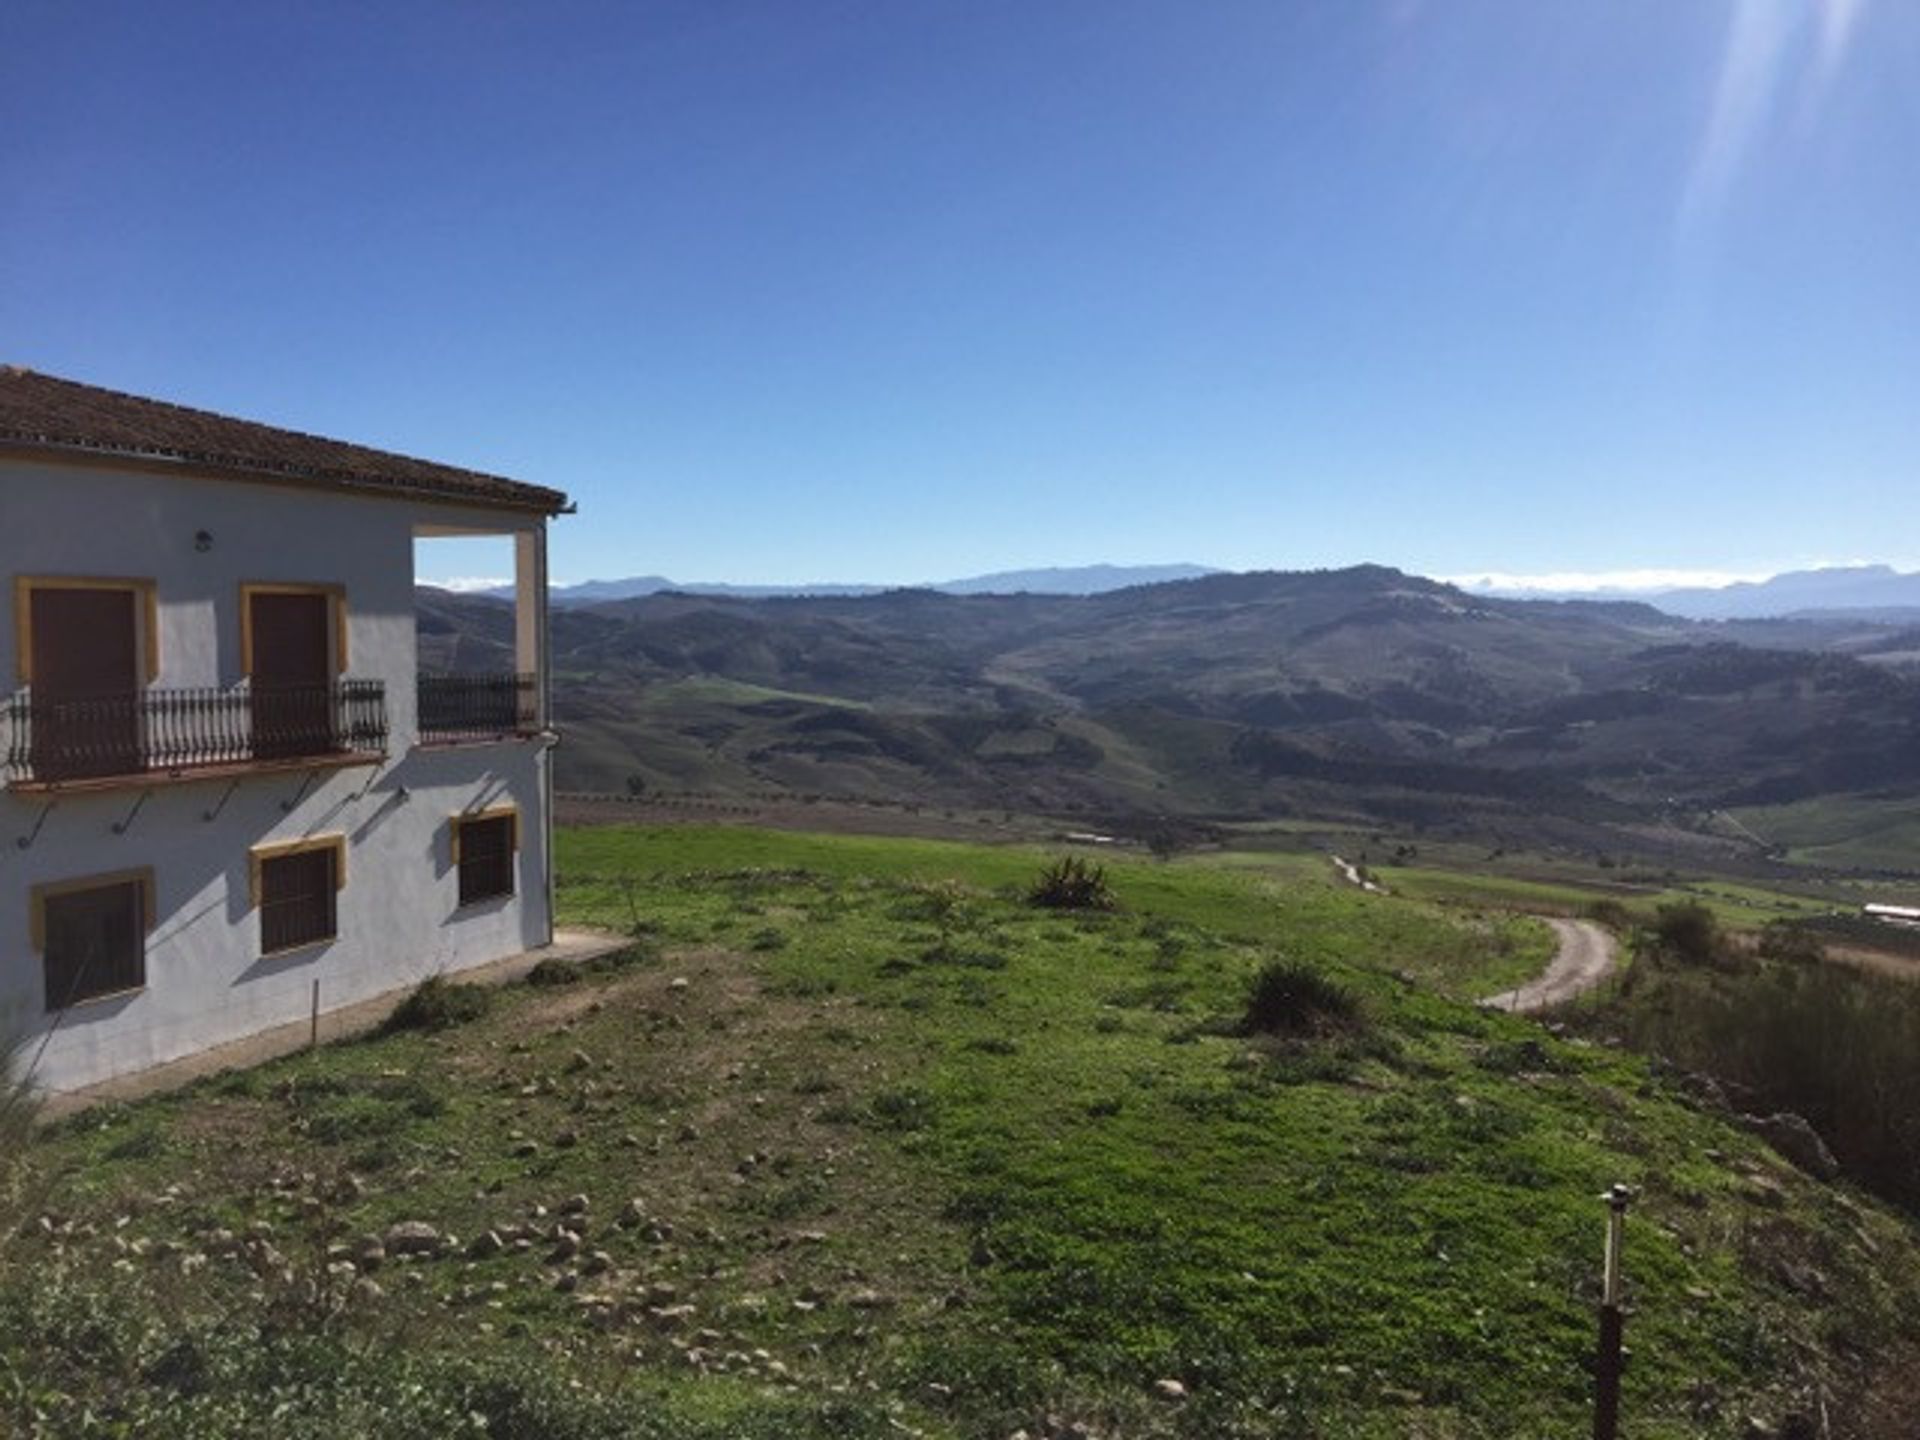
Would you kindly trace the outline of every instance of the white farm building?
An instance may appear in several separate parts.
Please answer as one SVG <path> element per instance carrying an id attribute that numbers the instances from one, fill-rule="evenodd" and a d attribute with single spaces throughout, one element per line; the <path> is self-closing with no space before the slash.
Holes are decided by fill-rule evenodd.
<path id="1" fill-rule="evenodd" d="M 1867 918 L 1888 924 L 1911 928 L 1920 928 L 1920 908 L 1875 903 L 1864 905 L 1863 912 Z"/>
<path id="2" fill-rule="evenodd" d="M 0 1038 L 12 1039 L 37 1088 L 70 1091 L 353 1003 L 552 942 L 546 630 L 546 521 L 567 507 L 557 491 L 0 367 L 0 608 L 0 951 Z M 516 655 L 510 674 L 422 677 L 416 660 L 413 553 L 418 536 L 510 536 L 516 555 Z"/>

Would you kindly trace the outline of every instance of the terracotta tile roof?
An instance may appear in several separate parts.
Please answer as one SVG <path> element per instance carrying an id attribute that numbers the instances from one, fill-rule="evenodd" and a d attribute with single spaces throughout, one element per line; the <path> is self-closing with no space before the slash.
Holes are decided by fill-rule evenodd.
<path id="1" fill-rule="evenodd" d="M 554 513 L 568 506 L 565 494 L 555 490 L 96 387 L 11 366 L 0 366 L 0 450 L 15 447 L 65 450 L 176 461 L 198 470 L 240 478 L 265 478 L 368 493 L 459 501 L 470 504 Z"/>

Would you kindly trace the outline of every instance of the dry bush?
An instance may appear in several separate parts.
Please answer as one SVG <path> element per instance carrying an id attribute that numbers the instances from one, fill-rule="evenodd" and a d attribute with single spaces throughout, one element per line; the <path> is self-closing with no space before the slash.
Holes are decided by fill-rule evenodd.
<path id="1" fill-rule="evenodd" d="M 1799 943 L 1765 942 L 1747 970 L 1677 966 L 1635 973 L 1640 982 L 1595 1020 L 1641 1049 L 1741 1087 L 1749 1109 L 1800 1113 L 1819 1132 L 1850 1176 L 1893 1202 L 1920 1213 L 1920 1011 L 1920 985 L 1823 961 Z"/>
<path id="2" fill-rule="evenodd" d="M 1028 901 L 1036 906 L 1059 909 L 1107 911 L 1117 908 L 1117 900 L 1108 882 L 1104 868 L 1076 856 L 1068 855 L 1045 867 L 1029 891 Z"/>
<path id="3" fill-rule="evenodd" d="M 29 1209 L 27 1160 L 38 1111 L 38 1099 L 28 1083 L 21 1048 L 16 1044 L 0 1042 L 0 1266 L 4 1266 L 7 1246 Z"/>
<path id="4" fill-rule="evenodd" d="M 1365 1015 L 1359 999 L 1352 992 L 1308 963 L 1276 959 L 1259 970 L 1250 988 L 1243 1024 L 1249 1033 L 1306 1036 L 1361 1030 L 1365 1027 Z"/>
<path id="5" fill-rule="evenodd" d="M 485 1014 L 491 1005 L 493 996 L 482 986 L 455 984 L 436 974 L 423 981 L 392 1012 L 382 1027 L 383 1034 L 411 1030 L 438 1031 L 469 1022 Z"/>

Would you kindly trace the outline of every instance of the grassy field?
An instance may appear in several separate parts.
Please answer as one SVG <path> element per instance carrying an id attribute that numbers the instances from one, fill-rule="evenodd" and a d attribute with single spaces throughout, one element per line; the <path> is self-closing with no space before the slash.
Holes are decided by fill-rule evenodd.
<path id="1" fill-rule="evenodd" d="M 1784 847 L 1790 860 L 1813 865 L 1900 871 L 1912 874 L 1920 870 L 1920 800 L 1910 798 L 1894 800 L 1842 795 L 1807 800 L 1788 805 L 1746 808 L 1732 813 L 1743 827 L 1772 844 Z"/>
<path id="2" fill-rule="evenodd" d="M 1114 912 L 1051 912 L 1024 903 L 1042 851 L 724 829 L 605 829 L 561 834 L 562 911 L 636 937 L 623 960 L 499 992 L 466 1023 L 348 1043 L 58 1126 L 29 1157 L 40 1201 L 0 1254 L 0 1418 L 29 1434 L 649 1436 L 1546 1436 L 1583 1434 L 1602 1188 L 1619 1179 L 1642 1188 L 1630 1235 L 1632 1435 L 1725 1437 L 1828 1399 L 1847 1434 L 1868 1434 L 1857 1407 L 1920 1331 L 1920 1249 L 1913 1227 L 1843 1186 L 1817 1185 L 1622 1054 L 1461 1004 L 1542 958 L 1537 927 L 1334 886 L 1320 864 L 1113 863 Z M 1362 1003 L 1365 1024 L 1321 1039 L 1263 1040 L 1237 1030 L 1250 977 L 1276 956 L 1309 963 Z M 458 1239 L 421 1260 L 361 1266 L 364 1240 L 411 1220 Z"/>
<path id="3" fill-rule="evenodd" d="M 1397 894 L 1449 904 L 1578 915 L 1602 900 L 1621 905 L 1633 919 L 1650 919 L 1662 905 L 1692 901 L 1708 905 L 1723 923 L 1740 928 L 1858 908 L 1862 900 L 1862 881 L 1823 874 L 1796 875 L 1764 882 L 1740 877 L 1736 865 L 1721 874 L 1708 858 L 1677 866 L 1561 849 L 1547 851 L 1384 830 L 1372 825 L 1300 821 L 1243 827 L 1231 834 L 1229 864 L 1294 863 L 1332 850 L 1362 864 Z"/>
<path id="4" fill-rule="evenodd" d="M 1618 903 L 1635 919 L 1647 920 L 1663 905 L 1693 901 L 1705 904 L 1727 925 L 1748 928 L 1774 921 L 1828 914 L 1839 908 L 1834 901 L 1729 880 L 1699 879 L 1644 885 L 1609 885 L 1535 880 L 1513 875 L 1401 865 L 1374 866 L 1378 879 L 1395 893 L 1423 899 L 1577 915 L 1602 900 Z"/>

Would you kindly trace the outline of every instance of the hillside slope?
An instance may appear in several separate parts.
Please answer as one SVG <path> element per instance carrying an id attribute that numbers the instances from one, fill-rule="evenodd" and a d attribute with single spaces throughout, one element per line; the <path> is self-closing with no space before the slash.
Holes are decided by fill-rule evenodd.
<path id="1" fill-rule="evenodd" d="M 1920 681 L 1876 659 L 1912 642 L 1892 627 L 1769 627 L 1762 645 L 1739 644 L 1725 628 L 1673 619 L 1644 605 L 1490 600 L 1378 566 L 1328 572 L 1213 576 L 1088 596 L 891 594 L 758 600 L 665 594 L 560 612 L 553 617 L 559 708 L 571 741 L 559 760 L 563 785 L 619 790 L 630 776 L 655 788 L 813 791 L 998 807 L 1261 814 L 1334 802 L 1403 818 L 1442 820 L 1465 804 L 1551 812 L 1595 823 L 1651 818 L 1676 806 L 1782 803 L 1821 793 L 1920 784 Z M 510 636 L 492 602 L 422 592 L 422 650 L 434 663 L 473 668 L 498 661 Z M 1834 642 L 1829 650 L 1792 649 L 1794 639 Z"/>
<path id="2" fill-rule="evenodd" d="M 1897 1440 L 1920 1320 L 1920 1244 L 1911 1225 L 1843 1183 L 1819 1184 L 1636 1059 L 1464 1003 L 1506 983 L 1530 940 L 1508 920 L 1339 889 L 1318 861 L 1113 866 L 1116 912 L 1045 911 L 1020 898 L 1045 858 L 1036 851 L 713 830 L 562 832 L 560 893 L 567 917 L 639 931 L 645 949 L 581 979 L 545 973 L 463 1024 L 340 1045 L 64 1125 L 35 1155 L 49 1224 L 29 1226 L 0 1276 L 0 1428 L 38 1406 L 46 1433 L 190 1436 L 490 1433 L 554 1439 L 927 1436 L 932 1440 L 1088 1432 L 1109 1437 L 1529 1437 L 1584 1433 L 1604 1186 L 1639 1187 L 1628 1232 L 1630 1434 L 1652 1440 L 1729 1440 L 1825 1413 L 1840 1440 Z M 1250 978 L 1276 955 L 1305 963 L 1362 1006 L 1353 1023 L 1265 1038 L 1239 1029 Z"/>

